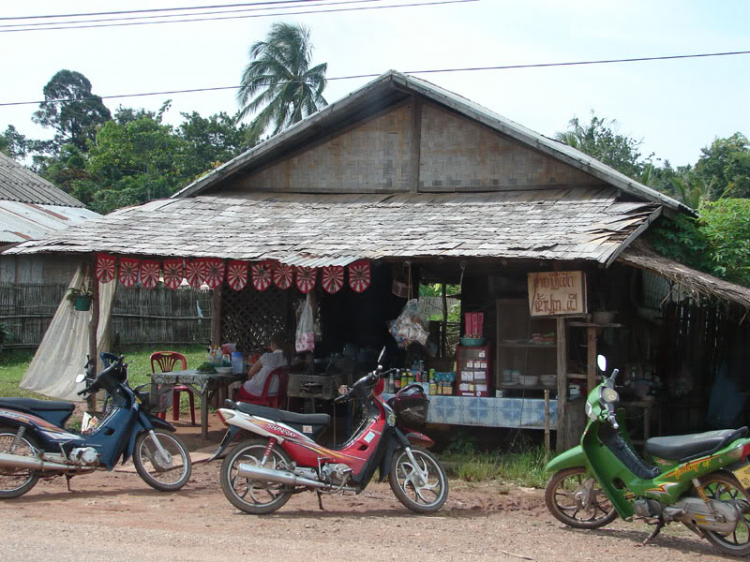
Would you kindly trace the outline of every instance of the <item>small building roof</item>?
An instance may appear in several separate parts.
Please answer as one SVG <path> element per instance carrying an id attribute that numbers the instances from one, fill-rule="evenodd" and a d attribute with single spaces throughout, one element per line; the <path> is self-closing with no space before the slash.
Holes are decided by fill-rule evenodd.
<path id="1" fill-rule="evenodd" d="M 0 153 L 0 200 L 43 205 L 51 205 L 81 208 L 85 208 L 85 205 L 72 196 L 63 191 L 14 160 Z"/>

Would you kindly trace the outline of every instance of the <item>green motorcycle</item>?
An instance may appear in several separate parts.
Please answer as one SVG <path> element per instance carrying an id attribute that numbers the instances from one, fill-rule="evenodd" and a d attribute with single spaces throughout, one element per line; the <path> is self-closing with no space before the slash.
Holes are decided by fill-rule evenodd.
<path id="1" fill-rule="evenodd" d="M 589 419 L 579 445 L 555 457 L 545 468 L 553 474 L 546 487 L 545 496 L 546 505 L 556 519 L 574 528 L 595 529 L 611 523 L 618 515 L 624 519 L 642 518 L 656 527 L 645 542 L 656 537 L 664 525 L 673 522 L 680 522 L 724 553 L 743 556 L 750 554 L 750 473 L 748 428 L 721 430 L 698 434 L 648 439 L 644 448 L 657 466 L 650 466 L 635 452 L 623 423 L 623 409 L 617 410 L 619 396 L 614 384 L 618 373 L 617 369 L 589 394 L 584 408 Z M 606 358 L 599 356 L 599 369 L 606 372 Z"/>

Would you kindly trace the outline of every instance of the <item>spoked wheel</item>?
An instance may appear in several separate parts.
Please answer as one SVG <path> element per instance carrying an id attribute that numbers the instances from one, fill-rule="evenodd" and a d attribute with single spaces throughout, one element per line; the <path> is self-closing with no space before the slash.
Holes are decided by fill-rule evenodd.
<path id="1" fill-rule="evenodd" d="M 595 529 L 611 523 L 617 516 L 615 509 L 595 479 L 586 475 L 586 470 L 583 466 L 559 471 L 550 478 L 545 491 L 545 502 L 551 514 L 560 521 L 572 527 L 586 529 Z"/>
<path id="2" fill-rule="evenodd" d="M 275 446 L 263 465 L 263 459 L 267 443 L 261 440 L 249 440 L 241 443 L 225 458 L 221 467 L 220 482 L 225 495 L 232 504 L 239 509 L 251 514 L 265 514 L 270 513 L 282 507 L 292 495 L 283 484 L 255 480 L 237 475 L 241 464 L 261 467 L 266 469 L 292 471 L 293 461 L 281 447 Z"/>
<path id="3" fill-rule="evenodd" d="M 0 470 L 0 499 L 7 499 L 19 497 L 31 490 L 37 483 L 39 476 L 36 471 L 3 466 Z M 0 453 L 18 455 L 28 457 L 37 457 L 38 446 L 31 436 L 25 435 L 16 441 L 16 431 L 0 427 Z"/>
<path id="4" fill-rule="evenodd" d="M 188 482 L 192 468 L 191 460 L 185 444 L 175 434 L 155 428 L 154 433 L 157 443 L 150 432 L 143 432 L 136 439 L 133 459 L 136 470 L 143 480 L 150 486 L 157 490 L 166 492 L 179 490 Z"/>
<path id="5" fill-rule="evenodd" d="M 732 504 L 736 511 L 738 519 L 735 528 L 731 533 L 723 534 L 703 529 L 704 534 L 709 542 L 722 552 L 737 556 L 747 556 L 750 552 L 750 496 L 736 479 L 728 474 L 715 473 L 702 478 L 703 488 L 710 499 Z"/>
<path id="6" fill-rule="evenodd" d="M 409 509 L 417 513 L 429 513 L 439 510 L 447 499 L 449 488 L 447 476 L 439 460 L 429 451 L 415 447 L 411 447 L 413 462 L 405 449 L 400 449 L 394 454 L 389 475 L 389 482 L 392 490 L 401 503 Z"/>

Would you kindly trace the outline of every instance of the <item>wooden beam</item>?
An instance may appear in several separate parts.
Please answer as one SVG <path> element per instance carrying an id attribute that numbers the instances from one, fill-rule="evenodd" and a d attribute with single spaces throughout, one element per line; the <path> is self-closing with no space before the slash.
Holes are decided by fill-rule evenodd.
<path id="1" fill-rule="evenodd" d="M 596 371 L 597 365 L 596 361 L 597 355 L 597 341 L 596 334 L 597 328 L 593 327 L 586 327 L 587 337 L 587 392 L 590 392 L 596 385 Z"/>
<path id="2" fill-rule="evenodd" d="M 418 96 L 412 96 L 412 113 L 413 117 L 412 130 L 411 169 L 411 180 L 410 191 L 413 193 L 419 193 L 420 168 L 421 156 L 421 141 L 422 119 L 422 99 Z"/>
<path id="3" fill-rule="evenodd" d="M 609 267 L 625 249 L 641 235 L 649 226 L 653 222 L 661 215 L 663 207 L 658 207 L 647 219 L 644 223 L 643 223 L 620 244 L 607 260 L 604 267 Z"/>
<path id="4" fill-rule="evenodd" d="M 94 373 L 98 364 L 98 355 L 97 336 L 99 320 L 99 284 L 95 274 L 96 260 L 96 256 L 94 255 L 85 269 L 85 275 L 84 286 L 88 286 L 91 292 L 91 318 L 89 326 L 89 355 L 94 365 Z M 96 394 L 92 393 L 89 398 L 88 403 L 90 410 L 95 411 L 97 406 Z"/>
<path id="5" fill-rule="evenodd" d="M 213 290 L 211 318 L 211 345 L 216 346 L 222 346 L 221 335 L 222 297 L 222 287 L 220 286 Z"/>
<path id="6" fill-rule="evenodd" d="M 565 318 L 556 317 L 557 345 L 557 418 L 557 452 L 564 452 L 568 447 L 569 432 L 567 416 L 568 381 L 567 374 L 567 348 L 566 325 Z"/>

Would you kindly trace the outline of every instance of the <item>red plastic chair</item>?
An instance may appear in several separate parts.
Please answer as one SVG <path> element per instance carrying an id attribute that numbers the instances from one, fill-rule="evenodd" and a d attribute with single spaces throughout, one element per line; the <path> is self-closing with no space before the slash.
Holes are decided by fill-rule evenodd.
<path id="1" fill-rule="evenodd" d="M 156 373 L 156 365 L 158 365 L 162 373 L 172 372 L 176 364 L 181 363 L 181 370 L 187 370 L 187 361 L 185 356 L 179 353 L 170 351 L 164 351 L 151 354 L 150 358 L 152 373 Z M 195 414 L 195 402 L 193 389 L 186 385 L 175 385 L 172 390 L 173 418 L 174 421 L 179 420 L 180 406 L 180 392 L 187 392 L 189 396 L 191 419 L 192 425 L 196 427 Z M 161 419 L 165 419 L 167 412 L 162 412 L 158 414 Z"/>
<path id="2" fill-rule="evenodd" d="M 247 392 L 243 387 L 240 387 L 237 396 L 238 401 L 279 409 L 281 406 L 285 405 L 289 370 L 289 366 L 280 367 L 272 371 L 266 379 L 261 397 L 256 397 Z M 271 383 L 277 377 L 279 381 L 277 396 L 269 396 L 268 393 Z"/>

